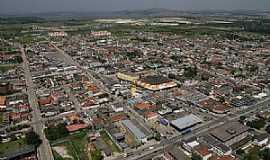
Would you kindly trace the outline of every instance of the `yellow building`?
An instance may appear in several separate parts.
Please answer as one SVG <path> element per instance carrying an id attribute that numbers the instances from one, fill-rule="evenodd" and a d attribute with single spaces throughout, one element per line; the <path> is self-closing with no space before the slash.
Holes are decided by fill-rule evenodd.
<path id="1" fill-rule="evenodd" d="M 139 76 L 134 74 L 124 73 L 117 73 L 117 77 L 122 80 L 127 81 L 131 81 L 129 82 L 135 83 L 135 81 L 139 79 Z"/>

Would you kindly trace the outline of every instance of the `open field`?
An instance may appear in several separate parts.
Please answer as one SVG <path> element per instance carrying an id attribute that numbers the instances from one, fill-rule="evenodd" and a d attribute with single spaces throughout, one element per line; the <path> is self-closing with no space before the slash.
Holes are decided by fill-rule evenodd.
<path id="1" fill-rule="evenodd" d="M 100 132 L 101 136 L 107 145 L 111 147 L 109 148 L 111 148 L 113 152 L 120 152 L 120 150 L 117 146 L 111 139 L 107 133 L 107 132 L 103 130 L 103 131 Z"/>
<path id="2" fill-rule="evenodd" d="M 0 154 L 6 153 L 17 150 L 18 149 L 24 146 L 26 146 L 26 140 L 23 138 L 15 141 L 12 141 L 4 143 L 1 143 L 0 146 Z"/>
<path id="3" fill-rule="evenodd" d="M 66 149 L 69 156 L 73 157 L 73 159 L 78 160 L 84 160 L 88 159 L 88 155 L 86 152 L 87 136 L 86 132 L 82 131 L 78 132 L 73 134 L 74 135 L 69 135 L 68 137 L 61 139 L 53 143 L 53 147 L 63 147 Z M 59 154 L 55 153 L 54 152 L 54 156 L 57 157 L 59 158 L 57 159 L 61 159 L 61 157 Z M 69 158 L 63 158 L 66 159 L 71 159 Z"/>

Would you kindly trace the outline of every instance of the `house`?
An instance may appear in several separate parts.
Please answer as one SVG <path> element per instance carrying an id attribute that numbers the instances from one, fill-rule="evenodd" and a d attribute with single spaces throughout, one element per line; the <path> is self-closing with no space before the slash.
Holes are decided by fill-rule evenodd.
<path id="1" fill-rule="evenodd" d="M 217 140 L 213 137 L 210 135 L 208 134 L 201 137 L 202 142 L 206 144 L 210 147 L 212 151 L 220 156 L 226 155 L 230 155 L 232 153 L 232 149 L 231 148 L 227 146 L 223 143 Z"/>
<path id="2" fill-rule="evenodd" d="M 127 119 L 126 115 L 122 114 L 117 114 L 119 115 L 115 115 L 111 116 L 111 121 L 113 122 L 117 122 Z"/>
<path id="3" fill-rule="evenodd" d="M 66 128 L 69 132 L 73 132 L 83 129 L 87 128 L 89 126 L 87 124 L 79 123 L 80 124 L 75 124 L 67 125 Z"/>
<path id="4" fill-rule="evenodd" d="M 10 112 L 9 115 L 10 120 L 14 122 L 20 122 L 28 120 L 32 119 L 31 118 L 31 114 L 29 113 L 22 113 L 14 112 Z"/>
<path id="5" fill-rule="evenodd" d="M 144 103 L 137 103 L 134 107 L 135 109 L 142 110 L 148 110 L 156 108 L 156 106 L 146 102 L 142 102 Z"/>
<path id="6" fill-rule="evenodd" d="M 159 115 L 155 112 L 145 112 L 144 114 L 144 118 L 147 120 L 157 120 L 158 116 Z"/>
<path id="7" fill-rule="evenodd" d="M 213 156 L 208 159 L 211 160 L 237 160 L 237 158 L 236 158 L 231 155 L 225 155 L 221 156 L 213 155 Z"/>
<path id="8" fill-rule="evenodd" d="M 189 152 L 191 152 L 193 149 L 194 148 L 200 144 L 197 139 L 197 137 L 193 137 L 187 140 L 183 140 L 182 143 L 182 147 Z"/>
<path id="9" fill-rule="evenodd" d="M 197 146 L 196 148 L 195 146 L 194 153 L 196 154 L 202 158 L 202 160 L 208 160 L 212 155 L 212 154 L 207 146 Z"/>
<path id="10" fill-rule="evenodd" d="M 176 146 L 171 146 L 173 147 L 168 147 L 164 153 L 163 158 L 164 156 L 165 160 L 185 160 L 189 159 L 187 155 L 180 149 Z"/>
<path id="11" fill-rule="evenodd" d="M 52 104 L 52 100 L 53 100 L 51 96 L 47 96 L 49 97 L 44 97 L 39 99 L 38 101 L 39 105 L 44 106 Z"/>
<path id="12" fill-rule="evenodd" d="M 268 144 L 269 140 L 269 138 L 268 134 L 258 134 L 260 135 L 256 135 L 254 138 L 254 142 L 253 143 L 258 146 L 262 147 Z"/>
<path id="13" fill-rule="evenodd" d="M 111 106 L 113 107 L 111 108 L 115 111 L 113 112 L 123 112 L 124 110 L 123 105 L 119 104 L 115 104 Z"/>
<path id="14" fill-rule="evenodd" d="M 2 110 L 6 109 L 6 97 L 4 96 L 0 96 L 0 110 Z"/>
<path id="15" fill-rule="evenodd" d="M 203 100 L 198 103 L 198 106 L 205 110 L 207 110 L 213 112 L 217 114 L 222 114 L 227 113 L 229 108 L 227 108 L 229 107 L 225 105 L 210 98 L 208 99 Z"/>
<path id="16" fill-rule="evenodd" d="M 14 108 L 16 112 L 29 112 L 30 110 L 30 105 L 25 103 L 21 103 L 17 105 L 14 107 Z"/>

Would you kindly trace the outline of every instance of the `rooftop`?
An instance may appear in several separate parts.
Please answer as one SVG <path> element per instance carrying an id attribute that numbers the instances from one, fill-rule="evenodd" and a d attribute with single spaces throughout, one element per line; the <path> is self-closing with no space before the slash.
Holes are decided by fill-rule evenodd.
<path id="1" fill-rule="evenodd" d="M 152 85 L 157 85 L 165 83 L 171 82 L 171 80 L 169 78 L 158 75 L 150 75 L 152 76 L 147 76 L 139 80 L 144 83 L 146 83 Z"/>
<path id="2" fill-rule="evenodd" d="M 198 123 L 202 122 L 202 120 L 196 116 L 192 114 L 185 116 L 172 121 L 171 122 L 172 125 L 176 127 L 180 130 L 182 130 L 194 125 L 198 124 Z"/>
<path id="3" fill-rule="evenodd" d="M 136 126 L 129 120 L 123 120 L 122 123 L 135 135 L 137 139 L 142 139 L 146 138 L 146 135 Z"/>
<path id="4" fill-rule="evenodd" d="M 214 130 L 209 133 L 212 135 L 216 138 L 223 142 L 225 142 L 247 131 L 248 131 L 249 128 L 247 126 L 240 124 L 242 123 L 236 122 L 233 122 L 225 124 L 224 125 L 214 129 Z"/>
<path id="5" fill-rule="evenodd" d="M 0 105 L 5 105 L 6 103 L 6 97 L 4 96 L 0 96 Z"/>

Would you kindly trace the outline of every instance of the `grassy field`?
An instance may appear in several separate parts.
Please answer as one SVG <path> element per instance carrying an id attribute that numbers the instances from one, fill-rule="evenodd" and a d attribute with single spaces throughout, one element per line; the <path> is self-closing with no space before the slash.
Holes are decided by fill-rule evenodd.
<path id="1" fill-rule="evenodd" d="M 0 73 L 3 72 L 5 72 L 16 67 L 18 64 L 0 64 Z"/>
<path id="2" fill-rule="evenodd" d="M 18 149 L 24 146 L 26 146 L 26 140 L 24 138 L 14 141 L 3 143 L 0 144 L 0 154 L 8 153 L 8 152 L 17 150 Z"/>
<path id="3" fill-rule="evenodd" d="M 102 139 L 104 140 L 107 145 L 109 145 L 113 152 L 120 152 L 120 150 L 117 145 L 113 142 L 109 136 L 106 131 L 105 132 L 104 130 L 100 132 Z"/>
<path id="4" fill-rule="evenodd" d="M 88 160 L 88 155 L 86 151 L 87 138 L 87 134 L 85 131 L 81 131 L 77 133 L 76 133 L 58 141 L 61 141 L 61 143 L 59 143 L 56 141 L 53 146 L 64 146 L 67 150 L 68 154 L 74 158 L 76 160 Z M 61 158 L 63 159 L 60 155 L 55 152 L 54 154 L 55 158 L 56 159 L 61 160 Z M 65 160 L 69 160 L 69 158 L 64 158 Z"/>

